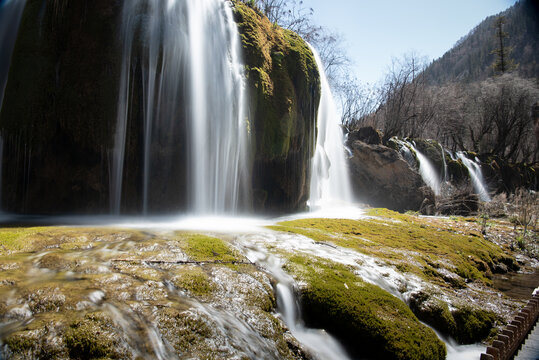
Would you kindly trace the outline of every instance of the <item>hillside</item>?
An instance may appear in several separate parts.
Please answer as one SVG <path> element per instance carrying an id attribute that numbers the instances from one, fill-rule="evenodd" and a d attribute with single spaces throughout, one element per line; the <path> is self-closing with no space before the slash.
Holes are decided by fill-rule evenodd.
<path id="1" fill-rule="evenodd" d="M 539 6 L 536 0 L 522 0 L 500 14 L 487 17 L 468 34 L 458 41 L 452 49 L 447 52 L 440 58 L 432 62 L 425 71 L 429 83 L 436 85 L 455 80 L 469 82 L 484 80 L 493 73 L 491 65 L 495 59 L 493 52 L 496 48 L 494 23 L 497 16 L 504 15 L 506 22 L 503 29 L 508 35 L 508 46 L 512 48 L 511 57 L 518 66 L 519 75 L 526 78 L 539 78 Z"/>

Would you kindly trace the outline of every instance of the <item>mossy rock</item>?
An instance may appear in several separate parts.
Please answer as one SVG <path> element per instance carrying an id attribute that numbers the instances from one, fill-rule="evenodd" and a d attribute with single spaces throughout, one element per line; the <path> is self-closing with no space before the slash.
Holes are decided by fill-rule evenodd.
<path id="1" fill-rule="evenodd" d="M 491 285 L 492 271 L 498 262 L 510 262 L 510 258 L 505 254 L 502 248 L 484 239 L 476 234 L 460 234 L 446 226 L 434 226 L 426 220 L 412 215 L 403 214 L 384 209 L 368 209 L 367 214 L 376 218 L 355 220 L 345 219 L 304 219 L 282 222 L 275 226 L 269 227 L 275 230 L 286 231 L 304 235 L 318 241 L 331 243 L 390 261 L 396 265 L 406 262 L 408 271 L 426 280 L 441 285 L 448 284 L 457 288 L 463 287 L 467 281 L 478 281 Z M 453 278 L 458 275 L 461 279 Z"/>
<path id="2" fill-rule="evenodd" d="M 305 41 L 295 33 L 273 24 L 263 15 L 240 1 L 234 1 L 236 17 L 246 60 L 246 69 L 251 96 L 251 110 L 254 120 L 254 125 L 251 129 L 255 147 L 253 173 L 253 193 L 265 195 L 257 197 L 255 204 L 257 210 L 296 210 L 305 206 L 309 191 L 309 169 L 315 143 L 316 128 L 315 121 L 320 95 L 320 77 L 314 55 Z"/>
<path id="3" fill-rule="evenodd" d="M 481 309 L 477 309 L 467 306 L 465 306 L 452 312 L 456 325 L 456 331 L 453 335 L 458 342 L 462 344 L 470 344 L 478 342 L 485 339 L 490 335 L 492 328 L 493 328 L 498 317 L 495 313 Z"/>
<path id="4" fill-rule="evenodd" d="M 414 293 L 410 298 L 410 308 L 420 320 L 430 325 L 442 333 L 454 336 L 457 328 L 456 322 L 452 314 L 449 309 L 448 304 L 431 296 L 424 292 Z"/>
<path id="5" fill-rule="evenodd" d="M 323 327 L 343 341 L 353 356 L 363 356 L 387 359 L 445 359 L 446 353 L 445 346 L 431 329 L 421 324 L 405 303 L 378 287 L 363 281 L 345 266 L 321 259 L 292 256 L 286 268 L 307 284 L 300 289 L 302 310 L 308 325 Z"/>

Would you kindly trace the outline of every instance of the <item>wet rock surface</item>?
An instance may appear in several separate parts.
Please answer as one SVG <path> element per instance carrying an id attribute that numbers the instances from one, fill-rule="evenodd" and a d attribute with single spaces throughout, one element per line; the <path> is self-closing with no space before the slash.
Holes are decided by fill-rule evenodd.
<path id="1" fill-rule="evenodd" d="M 524 301 L 497 290 L 492 279 L 501 268 L 510 274 L 533 272 L 539 264 L 536 258 L 510 248 L 511 229 L 503 221 L 492 222 L 485 235 L 480 234 L 480 223 L 469 218 L 437 218 L 400 214 L 383 209 L 372 209 L 360 220 L 328 219 L 306 219 L 283 222 L 257 232 L 220 234 L 162 230 L 138 230 L 102 228 L 33 227 L 0 229 L 0 351 L 4 358 L 24 359 L 45 358 L 70 359 L 105 358 L 130 359 L 134 358 L 305 359 L 325 359 L 298 336 L 284 314 L 278 300 L 280 277 L 276 275 L 274 267 L 294 281 L 297 298 L 303 308 L 303 321 L 309 326 L 323 328 L 345 345 L 350 355 L 369 354 L 375 359 L 381 350 L 388 359 L 443 359 L 450 350 L 427 325 L 463 344 L 486 341 L 520 309 Z M 256 248 L 267 260 L 251 257 Z M 273 266 L 269 257 L 279 259 Z"/>
<path id="2" fill-rule="evenodd" d="M 136 231 L 28 228 L 20 233 L 3 231 L 2 237 L 20 236 L 26 245 L 25 252 L 15 249 L 19 246 L 2 246 L 0 262 L 2 269 L 0 288 L 0 329 L 1 353 L 4 358 L 44 358 L 67 359 L 113 358 L 118 359 L 149 358 L 221 358 L 226 359 L 257 358 L 261 359 L 304 358 L 304 352 L 285 337 L 285 327 L 275 313 L 275 301 L 271 278 L 247 260 L 226 241 L 210 236 L 177 232 L 153 233 Z"/>

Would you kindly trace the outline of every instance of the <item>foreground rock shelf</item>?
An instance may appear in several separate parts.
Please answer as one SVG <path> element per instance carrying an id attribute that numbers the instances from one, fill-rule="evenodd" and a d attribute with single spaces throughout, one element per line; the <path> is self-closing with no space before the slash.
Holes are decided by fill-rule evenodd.
<path id="1" fill-rule="evenodd" d="M 468 219 L 429 218 L 400 214 L 381 209 L 372 209 L 360 220 L 307 219 L 282 222 L 257 232 L 239 233 L 198 233 L 170 230 L 147 230 L 101 227 L 9 227 L 0 229 L 0 350 L 2 358 L 55 358 L 60 359 L 123 358 L 220 358 L 315 359 L 310 348 L 296 340 L 280 314 L 275 293 L 277 281 L 270 270 L 249 256 L 249 250 L 255 247 L 280 260 L 280 267 L 296 281 L 296 291 L 304 311 L 304 320 L 308 326 L 325 328 L 342 342 L 353 357 L 361 352 L 376 360 L 381 351 L 387 359 L 445 359 L 446 347 L 423 322 L 463 343 L 486 341 L 505 325 L 524 304 L 521 300 L 508 298 L 491 287 L 492 272 L 523 270 L 530 271 L 537 267 L 537 260 L 517 254 L 518 262 L 508 248 L 483 238 L 477 231 L 478 224 Z M 493 234 L 506 228 L 504 222 L 496 222 L 489 231 Z"/>

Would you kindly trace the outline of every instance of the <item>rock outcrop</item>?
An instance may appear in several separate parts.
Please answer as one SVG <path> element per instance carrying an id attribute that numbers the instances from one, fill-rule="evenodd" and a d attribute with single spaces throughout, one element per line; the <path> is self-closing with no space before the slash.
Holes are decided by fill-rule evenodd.
<path id="1" fill-rule="evenodd" d="M 349 161 L 351 174 L 351 182 L 357 197 L 361 200 L 373 206 L 385 207 L 393 210 L 402 211 L 410 210 L 419 211 L 428 211 L 434 203 L 434 194 L 431 189 L 426 186 L 418 172 L 412 168 L 399 152 L 383 145 L 371 145 L 358 140 L 347 143 L 353 153 Z"/>
<path id="2" fill-rule="evenodd" d="M 239 27 L 246 59 L 248 81 L 251 92 L 251 111 L 255 119 L 252 139 L 255 143 L 254 148 L 253 180 L 254 206 L 255 210 L 273 211 L 294 210 L 304 208 L 309 195 L 310 161 L 313 155 L 316 131 L 316 116 L 320 95 L 320 77 L 315 59 L 308 45 L 296 34 L 273 24 L 264 16 L 238 0 L 236 4 L 236 17 Z"/>

